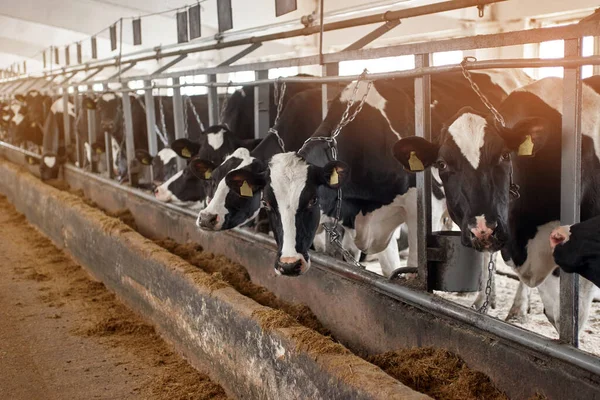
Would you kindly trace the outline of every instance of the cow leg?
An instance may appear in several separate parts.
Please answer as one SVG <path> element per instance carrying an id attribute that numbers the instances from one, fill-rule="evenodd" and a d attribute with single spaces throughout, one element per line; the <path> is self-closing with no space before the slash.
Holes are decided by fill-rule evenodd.
<path id="1" fill-rule="evenodd" d="M 527 315 L 530 310 L 530 300 L 531 288 L 530 288 L 522 282 L 520 281 L 514 298 L 513 303 L 505 320 L 509 321 L 513 320 L 520 323 L 525 323 L 527 320 Z"/>
<path id="2" fill-rule="evenodd" d="M 349 252 L 355 260 L 359 261 L 361 251 L 358 248 L 355 243 L 356 234 L 355 230 L 344 227 L 344 233 L 342 243 L 343 248 Z M 346 259 L 344 256 L 346 262 L 351 262 L 353 261 Z"/>
<path id="3" fill-rule="evenodd" d="M 392 239 L 389 243 L 386 249 L 378 254 L 378 256 L 382 271 L 383 275 L 388 279 L 396 269 L 400 268 L 400 259 L 398 251 L 398 244 L 396 240 Z"/>

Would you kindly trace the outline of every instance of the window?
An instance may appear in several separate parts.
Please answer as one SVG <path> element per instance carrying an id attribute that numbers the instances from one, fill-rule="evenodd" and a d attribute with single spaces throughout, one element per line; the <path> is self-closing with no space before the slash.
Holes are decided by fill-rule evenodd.
<path id="1" fill-rule="evenodd" d="M 136 80 L 134 81 L 129 81 L 128 83 L 128 87 L 131 89 L 143 89 L 144 87 L 144 81 L 142 80 Z M 135 93 L 139 95 L 143 95 L 144 94 L 144 90 L 136 90 Z"/>
<path id="2" fill-rule="evenodd" d="M 233 82 L 250 82 L 255 80 L 255 75 L 254 71 L 240 71 L 238 72 L 229 73 L 227 76 L 228 81 Z M 231 86 L 226 89 L 229 94 L 235 92 L 239 87 L 235 86 Z M 224 91 L 225 90 L 219 90 L 219 92 Z"/>
<path id="3" fill-rule="evenodd" d="M 434 53 L 432 63 L 433 61 L 433 66 L 439 66 L 453 64 L 458 64 L 462 62 L 463 58 L 463 51 L 459 50 L 455 51 L 451 51 Z"/>
<path id="4" fill-rule="evenodd" d="M 286 77 L 298 75 L 299 71 L 298 67 L 284 67 L 282 68 L 269 69 L 268 79 L 275 79 L 279 77 Z"/>
<path id="5" fill-rule="evenodd" d="M 181 94 L 189 96 L 194 95 L 206 95 L 208 92 L 208 88 L 205 86 L 189 86 L 181 88 Z M 183 86 L 185 84 L 198 83 L 204 83 L 208 81 L 206 75 L 194 75 L 192 76 L 184 76 L 180 78 L 180 82 Z"/>
<path id="6" fill-rule="evenodd" d="M 406 55 L 404 56 L 390 57 L 368 60 L 361 60 L 343 61 L 339 63 L 339 76 L 357 75 L 361 74 L 366 67 L 369 73 L 379 73 L 393 71 L 414 69 L 414 56 L 410 55 Z"/>

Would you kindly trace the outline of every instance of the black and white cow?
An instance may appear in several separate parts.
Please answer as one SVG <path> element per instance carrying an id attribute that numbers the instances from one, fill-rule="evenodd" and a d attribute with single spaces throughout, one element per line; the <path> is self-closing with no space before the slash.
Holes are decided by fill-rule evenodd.
<path id="1" fill-rule="evenodd" d="M 357 102 L 366 95 L 363 109 L 342 131 L 338 139 L 338 161 L 333 160 L 327 142 L 312 141 L 298 154 L 291 152 L 276 155 L 270 160 L 264 197 L 271 224 L 278 246 L 278 257 L 275 263 L 275 272 L 294 277 L 307 271 L 310 266 L 308 251 L 319 225 L 321 211 L 328 216 L 334 216 L 336 212 L 337 189 L 343 186 L 342 221 L 347 230 L 347 235 L 353 239 L 358 249 L 368 254 L 378 252 L 384 275 L 389 276 L 399 265 L 397 241 L 391 239 L 397 228 L 406 221 L 411 232 L 416 231 L 416 195 L 414 177 L 400 170 L 389 149 L 399 138 L 414 135 L 414 84 L 412 79 L 375 81 L 367 94 L 367 83 L 361 83 L 356 95 Z M 439 131 L 443 121 L 464 105 L 482 108 L 481 102 L 462 75 L 451 73 L 432 77 L 432 96 L 433 132 Z M 473 73 L 474 79 L 482 90 L 490 95 L 491 100 L 497 104 L 520 83 L 507 74 Z M 339 122 L 348 102 L 352 99 L 356 82 L 346 87 L 332 103 L 325 119 L 313 135 L 315 137 L 329 137 Z M 416 235 L 410 235 L 409 242 L 410 247 L 409 266 L 416 266 Z M 500 82 L 510 85 L 500 87 Z M 530 80 L 521 74 L 522 79 Z"/>
<path id="2" fill-rule="evenodd" d="M 180 139 L 172 143 L 171 148 L 180 156 L 190 161 L 199 159 L 209 163 L 214 167 L 218 166 L 225 160 L 226 156 L 231 154 L 238 148 L 242 147 L 252 150 L 260 143 L 261 139 L 254 139 L 254 86 L 245 86 L 232 94 L 227 103 L 224 114 L 222 124 L 208 127 L 200 136 L 200 141 Z M 157 200 L 189 205 L 194 204 L 191 199 L 197 199 L 194 201 L 203 201 L 206 194 L 206 188 L 199 188 L 204 183 L 192 173 L 182 171 L 155 189 Z M 318 85 L 302 83 L 288 83 L 283 100 L 283 111 L 287 108 L 288 102 L 297 94 L 307 90 L 318 88 Z M 272 94 L 275 86 L 270 84 L 270 116 L 272 125 L 276 116 L 276 108 Z"/>
<path id="3" fill-rule="evenodd" d="M 420 159 L 424 167 L 435 166 L 438 170 L 446 192 L 448 210 L 453 220 L 461 227 L 463 244 L 485 252 L 502 251 L 503 258 L 514 268 L 523 283 L 531 287 L 538 287 L 549 320 L 557 325 L 559 319 L 558 294 L 558 278 L 551 274 L 556 268 L 548 238 L 553 229 L 559 225 L 560 213 L 561 147 L 563 83 L 561 78 L 547 78 L 517 89 L 503 102 L 499 110 L 507 124 L 503 128 L 480 112 L 466 108 L 456 114 L 435 144 L 419 138 L 410 138 L 399 141 L 394 148 L 395 156 L 409 170 L 411 157 Z M 582 190 L 581 219 L 585 220 L 600 214 L 600 203 L 598 195 L 600 191 L 600 96 L 587 86 L 583 84 L 582 149 Z M 580 321 L 586 320 L 593 293 L 593 284 L 582 279 L 580 301 Z M 510 188 L 511 174 L 520 188 L 520 198 L 511 200 Z M 515 307 L 524 304 L 517 297 Z"/>
<path id="4" fill-rule="evenodd" d="M 592 282 L 598 287 L 600 287 L 600 216 L 598 216 L 570 226 L 561 226 L 552 231 L 550 238 L 550 244 L 553 251 L 553 256 L 556 263 L 565 273 L 577 273 Z"/>
<path id="5" fill-rule="evenodd" d="M 266 165 L 273 155 L 282 152 L 276 136 L 270 132 L 261 143 L 251 152 L 244 148 L 239 148 L 220 165 L 215 167 L 203 159 L 189 166 L 197 170 L 196 175 L 202 177 L 210 176 L 208 190 L 209 202 L 206 208 L 200 212 L 197 221 L 197 227 L 206 230 L 215 231 L 231 229 L 244 224 L 254 219 L 260 211 L 262 191 L 260 187 L 264 186 L 264 178 L 260 178 L 262 185 L 252 180 L 264 170 Z M 322 121 L 321 89 L 311 89 L 297 94 L 291 99 L 282 113 L 279 123 L 275 128 L 283 140 L 287 150 L 295 151 L 299 149 L 307 138 L 313 133 Z"/>

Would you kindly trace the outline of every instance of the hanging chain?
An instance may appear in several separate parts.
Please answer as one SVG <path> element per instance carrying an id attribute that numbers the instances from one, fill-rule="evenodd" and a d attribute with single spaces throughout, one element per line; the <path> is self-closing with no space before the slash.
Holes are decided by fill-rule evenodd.
<path id="1" fill-rule="evenodd" d="M 189 137 L 188 130 L 189 129 L 188 122 L 188 116 L 187 107 L 188 109 L 187 101 L 189 97 L 190 96 L 184 96 L 182 97 L 183 107 L 183 113 L 184 133 L 184 137 L 187 138 Z"/>
<path id="2" fill-rule="evenodd" d="M 462 71 L 463 76 L 468 80 L 473 90 L 477 95 L 485 106 L 492 114 L 497 123 L 499 123 L 501 127 L 505 127 L 505 122 L 502 116 L 488 99 L 482 92 L 477 84 L 473 80 L 471 74 L 466 67 L 469 62 L 475 62 L 478 60 L 474 57 L 465 57 L 460 64 Z"/>
<path id="3" fill-rule="evenodd" d="M 492 114 L 497 124 L 499 124 L 501 128 L 505 128 L 505 121 L 503 117 L 499 112 L 482 92 L 477 84 L 473 80 L 471 74 L 466 67 L 468 63 L 477 61 L 476 57 L 465 57 L 460 64 L 463 76 L 468 80 L 473 90 L 477 95 L 485 106 Z M 513 174 L 512 161 L 511 159 L 509 191 L 511 197 L 515 200 L 520 198 L 520 189 L 519 185 L 515 184 L 513 180 Z"/>
<path id="4" fill-rule="evenodd" d="M 168 134 L 166 126 L 164 109 L 163 102 L 163 97 L 159 95 L 159 103 L 160 119 L 162 127 L 162 132 L 166 138 L 167 136 L 168 138 Z"/>
<path id="5" fill-rule="evenodd" d="M 225 112 L 228 105 L 229 97 L 229 93 L 228 91 L 232 83 L 233 82 L 229 81 L 226 87 L 225 97 L 222 106 L 221 104 L 221 108 L 219 116 L 219 124 L 224 125 L 228 128 L 228 124 L 223 122 Z M 218 100 L 218 94 L 217 96 L 217 102 Z"/>
<path id="6" fill-rule="evenodd" d="M 353 90 L 352 96 L 348 101 L 344 112 L 337 126 L 332 132 L 331 137 L 312 137 L 307 139 L 304 143 L 299 152 L 311 141 L 324 141 L 328 144 L 331 154 L 333 160 L 337 160 L 338 153 L 337 148 L 337 137 L 345 126 L 354 120 L 363 107 L 373 82 L 368 80 L 366 90 L 360 101 L 352 113 L 349 112 L 355 103 L 359 85 L 366 77 L 368 73 L 366 68 L 359 77 Z M 335 214 L 335 218 L 332 224 L 324 223 L 322 225 L 329 237 L 329 241 L 337 247 L 347 261 L 360 268 L 367 269 L 354 256 L 354 255 L 344 248 L 342 242 L 342 235 L 339 222 L 341 218 L 341 212 L 343 197 L 342 188 L 338 188 Z"/>
<path id="7" fill-rule="evenodd" d="M 488 277 L 485 289 L 485 298 L 484 302 L 480 308 L 476 309 L 477 312 L 486 314 L 489 306 L 492 289 L 492 284 L 494 276 L 495 270 L 495 264 L 496 252 L 495 252 L 490 255 L 490 259 L 487 266 L 488 270 Z M 475 308 L 474 306 L 471 308 Z"/>
<path id="8" fill-rule="evenodd" d="M 159 139 L 160 139 L 164 146 L 168 146 L 168 140 L 164 134 L 163 136 L 163 134 L 155 122 L 155 131 Z M 146 107 L 140 96 L 136 94 L 135 97 L 138 102 L 142 108 L 145 114 L 146 112 Z"/>
<path id="9" fill-rule="evenodd" d="M 187 106 L 185 108 L 189 107 L 191 110 L 202 132 L 203 130 L 204 132 L 204 126 L 196 109 L 190 97 L 188 97 L 186 98 L 186 102 Z"/>
<path id="10" fill-rule="evenodd" d="M 284 142 L 276 128 L 279 122 L 283 105 L 284 98 L 286 90 L 286 82 L 281 82 L 281 93 L 279 93 L 279 85 L 280 79 L 274 85 L 274 103 L 277 104 L 277 112 L 275 120 L 273 126 L 269 128 L 268 132 L 273 134 L 277 137 L 278 143 L 283 153 L 285 151 Z"/>

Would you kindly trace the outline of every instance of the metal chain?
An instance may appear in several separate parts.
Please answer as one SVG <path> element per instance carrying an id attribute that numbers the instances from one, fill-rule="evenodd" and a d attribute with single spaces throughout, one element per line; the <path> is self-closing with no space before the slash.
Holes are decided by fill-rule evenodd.
<path id="1" fill-rule="evenodd" d="M 184 96 L 182 97 L 183 107 L 183 116 L 184 132 L 184 136 L 185 138 L 189 137 L 188 132 L 189 125 L 188 127 L 188 125 L 187 100 L 190 96 Z"/>
<path id="2" fill-rule="evenodd" d="M 228 104 L 229 99 L 229 95 L 228 91 L 232 83 L 230 80 L 228 84 L 226 87 L 225 97 L 222 106 L 221 104 L 221 108 L 219 116 L 219 124 L 227 126 L 227 124 L 223 123 L 224 115 L 226 109 Z M 218 100 L 218 94 L 217 96 L 217 102 Z"/>
<path id="3" fill-rule="evenodd" d="M 268 132 L 273 134 L 277 137 L 278 143 L 283 153 L 285 151 L 284 142 L 276 128 L 279 122 L 283 106 L 283 102 L 286 90 L 286 84 L 284 81 L 281 85 L 281 95 L 279 92 L 279 79 L 274 85 L 274 101 L 277 106 L 277 112 L 275 120 L 273 126 L 269 128 Z"/>
<path id="4" fill-rule="evenodd" d="M 160 117 L 162 128 L 162 132 L 164 135 L 166 140 L 167 137 L 168 139 L 168 134 L 166 126 L 164 109 L 163 102 L 163 97 L 159 95 L 159 105 Z M 164 144 L 167 145 L 167 143 Z"/>
<path id="5" fill-rule="evenodd" d="M 463 76 L 468 80 L 473 90 L 477 95 L 486 107 L 492 114 L 497 122 L 503 127 L 505 127 L 505 122 L 503 117 L 488 99 L 482 92 L 477 84 L 473 80 L 471 74 L 466 67 L 469 62 L 475 62 L 478 60 L 474 57 L 465 57 L 460 64 L 462 71 Z"/>
<path id="6" fill-rule="evenodd" d="M 488 277 L 485 289 L 485 298 L 484 302 L 480 308 L 476 309 L 477 312 L 486 314 L 487 312 L 490 300 L 492 288 L 492 282 L 494 277 L 496 253 L 490 254 L 490 259 L 487 266 L 488 270 Z"/>
<path id="7" fill-rule="evenodd" d="M 203 130 L 204 132 L 204 126 L 196 109 L 190 97 L 187 97 L 186 100 L 187 107 L 185 108 L 189 107 L 191 109 L 194 116 L 202 132 Z"/>
<path id="8" fill-rule="evenodd" d="M 163 134 L 156 123 L 155 124 L 155 131 L 159 139 L 160 139 L 164 146 L 168 146 L 168 140 L 164 134 L 163 136 Z M 137 95 L 134 96 L 142 108 L 144 112 L 145 114 L 146 112 L 146 107 L 144 103 L 141 99 L 141 96 Z"/>
<path id="9" fill-rule="evenodd" d="M 338 124 L 330 137 L 312 137 L 307 139 L 304 143 L 299 152 L 311 141 L 327 141 L 333 160 L 337 160 L 338 153 L 337 150 L 337 137 L 348 123 L 352 122 L 362 109 L 373 83 L 372 81 L 368 81 L 367 88 L 358 105 L 351 114 L 350 111 L 355 102 L 359 86 L 362 80 L 364 80 L 368 72 L 366 68 L 358 78 L 351 97 L 348 101 L 344 112 Z M 329 237 L 329 242 L 336 245 L 346 260 L 358 268 L 366 269 L 349 251 L 344 248 L 341 241 L 342 237 L 339 227 L 339 222 L 341 218 L 341 210 L 343 198 L 342 188 L 338 188 L 336 205 L 335 218 L 332 224 L 323 223 L 322 225 Z"/>

